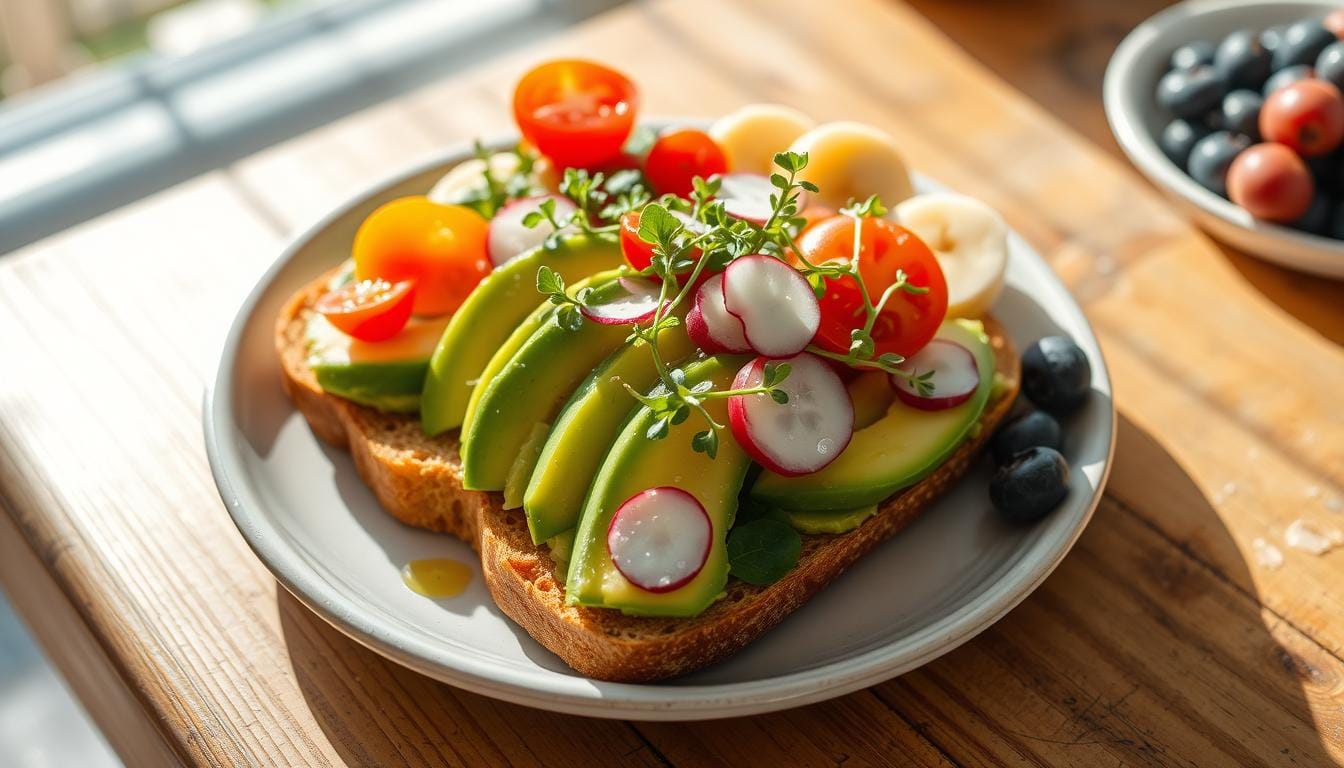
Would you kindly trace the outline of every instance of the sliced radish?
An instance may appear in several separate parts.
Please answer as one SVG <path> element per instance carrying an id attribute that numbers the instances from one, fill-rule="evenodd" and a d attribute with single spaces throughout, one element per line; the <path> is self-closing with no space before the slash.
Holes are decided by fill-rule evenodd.
<path id="1" fill-rule="evenodd" d="M 751 173 L 731 173 L 720 176 L 720 189 L 715 198 L 724 203 L 724 210 L 728 215 L 748 221 L 759 226 L 767 221 L 773 209 L 771 196 L 780 192 L 771 183 L 768 176 Z M 798 209 L 802 210 L 806 204 L 806 192 L 799 192 Z"/>
<path id="2" fill-rule="evenodd" d="M 820 323 L 819 305 L 812 287 L 798 271 L 779 259 L 763 254 L 754 254 L 734 260 L 724 272 L 723 291 L 725 309 L 742 321 L 745 338 L 756 352 L 769 357 L 786 357 L 802 351 L 812 339 Z"/>
<path id="3" fill-rule="evenodd" d="M 737 353 L 750 351 L 741 321 L 723 306 L 723 274 L 715 274 L 706 279 L 696 293 L 693 306 L 688 312 L 686 318 L 687 333 L 691 340 L 704 351 L 710 354 L 729 352 Z"/>
<path id="4" fill-rule="evenodd" d="M 980 385 L 980 374 L 974 355 L 961 345 L 947 339 L 934 339 L 914 355 L 906 359 L 898 368 L 914 375 L 920 375 L 933 370 L 933 377 L 928 383 L 934 388 L 929 395 L 920 395 L 915 385 L 904 377 L 892 375 L 890 380 L 896 394 L 901 401 L 915 408 L 932 411 L 955 407 L 969 399 Z"/>
<path id="5" fill-rule="evenodd" d="M 642 323 L 652 318 L 658 305 L 660 294 L 660 285 L 651 280 L 621 277 L 618 281 L 619 289 L 599 304 L 584 305 L 581 310 L 583 315 L 598 323 L 612 325 Z"/>
<path id="6" fill-rule="evenodd" d="M 543 222 L 533 229 L 523 225 L 523 219 L 531 212 L 538 211 L 542 202 L 548 199 L 555 200 L 555 216 L 558 220 L 567 217 L 577 209 L 569 199 L 556 195 L 543 195 L 514 200 L 500 208 L 490 222 L 487 239 L 487 248 L 493 264 L 498 267 L 515 257 L 540 245 L 554 230 L 548 222 Z M 563 231 L 568 232 L 573 230 L 567 226 Z"/>
<path id="7" fill-rule="evenodd" d="M 766 394 L 740 395 L 728 398 L 728 410 L 731 428 L 737 441 L 753 459 L 775 473 L 792 476 L 816 472 L 837 458 L 847 446 L 853 434 L 854 413 L 852 400 L 842 380 L 825 361 L 811 354 L 805 353 L 776 363 L 787 363 L 792 371 L 777 387 L 788 395 L 787 403 L 780 404 Z M 762 384 L 765 365 L 773 361 L 759 356 L 740 370 L 733 383 L 735 389 L 756 387 Z"/>
<path id="8" fill-rule="evenodd" d="M 712 524 L 702 504 L 692 495 L 678 488 L 663 485 L 640 492 L 623 502 L 613 515 L 607 533 L 607 548 L 614 565 L 624 577 L 639 588 L 656 593 L 672 591 L 691 581 L 700 571 L 708 559 L 712 537 Z"/>

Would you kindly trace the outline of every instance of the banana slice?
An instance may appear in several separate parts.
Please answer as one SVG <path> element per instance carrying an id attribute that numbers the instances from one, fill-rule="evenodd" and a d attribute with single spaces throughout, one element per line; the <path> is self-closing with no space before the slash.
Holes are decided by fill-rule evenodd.
<path id="1" fill-rule="evenodd" d="M 709 133 L 723 150 L 727 158 L 729 171 L 736 173 L 754 173 L 768 175 L 774 171 L 773 158 L 775 154 L 787 150 L 796 139 L 815 126 L 815 122 L 805 114 L 790 107 L 774 104 L 753 104 L 741 108 L 717 120 L 711 127 Z"/>
<path id="2" fill-rule="evenodd" d="M 1008 255 L 1007 227 L 1001 216 L 993 209 L 976 199 L 950 192 L 934 192 L 907 199 L 895 207 L 893 214 L 896 221 L 919 236 L 934 252 L 945 275 L 949 293 L 948 316 L 970 318 L 981 316 L 991 308 L 1003 288 Z"/>
<path id="3" fill-rule="evenodd" d="M 913 195 L 913 187 L 904 161 L 893 138 L 884 131 L 869 125 L 855 122 L 835 122 L 821 125 L 798 137 L 790 147 L 791 152 L 808 152 L 810 162 L 800 175 L 818 186 L 821 192 L 810 200 L 834 208 L 843 207 L 851 199 L 862 200 L 877 193 L 885 205 L 892 206 Z"/>
<path id="4" fill-rule="evenodd" d="M 450 170 L 432 187 L 428 194 L 429 199 L 437 203 L 452 204 L 473 199 L 484 191 L 485 183 L 483 173 L 486 163 L 476 157 L 461 163 Z M 517 174 L 520 162 L 518 155 L 512 152 L 500 152 L 489 156 L 489 167 L 494 178 L 505 181 Z M 533 183 L 554 192 L 559 184 L 549 162 L 544 158 L 539 158 L 533 163 L 531 175 Z"/>

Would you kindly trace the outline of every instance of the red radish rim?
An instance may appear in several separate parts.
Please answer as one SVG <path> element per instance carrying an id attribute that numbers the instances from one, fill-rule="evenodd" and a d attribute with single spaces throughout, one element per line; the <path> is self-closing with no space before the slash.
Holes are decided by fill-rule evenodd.
<path id="1" fill-rule="evenodd" d="M 722 290 L 725 309 L 742 323 L 745 337 L 752 350 L 762 355 L 773 358 L 791 357 L 802 352 L 815 336 L 820 324 L 821 314 L 816 295 L 811 285 L 803 275 L 784 261 L 766 254 L 752 254 L 738 258 L 730 263 L 723 273 Z M 745 307 L 734 308 L 729 302 L 728 285 L 730 277 L 736 266 L 738 272 L 754 263 L 770 263 L 772 270 L 782 269 L 788 272 L 800 287 L 798 296 L 806 295 L 810 301 L 815 315 L 814 322 L 807 323 L 805 318 L 799 317 L 805 326 L 810 326 L 810 331 L 799 345 L 792 345 L 762 349 L 760 344 L 752 338 L 752 323 L 744 315 Z M 764 324 L 757 327 L 757 339 L 770 331 Z M 766 318 L 761 318 L 761 322 L 765 322 Z M 780 275 L 787 273 L 781 270 Z"/>
<path id="2" fill-rule="evenodd" d="M 752 350 L 746 339 L 745 328 L 737 316 L 728 311 L 726 304 L 723 308 L 725 321 L 737 322 L 743 341 L 740 345 L 731 339 L 724 339 L 722 333 L 715 333 L 715 323 L 706 315 L 702 306 L 703 302 L 714 300 L 714 293 L 722 304 L 723 296 L 722 286 L 724 273 L 717 273 L 708 277 L 696 292 L 692 310 L 696 312 L 698 321 L 703 323 L 705 337 L 708 341 L 708 346 L 698 344 L 706 352 L 723 352 L 742 353 Z M 688 314 L 688 334 L 691 333 Z M 719 327 L 719 331 L 728 330 Z"/>
<path id="3" fill-rule="evenodd" d="M 582 314 L 597 323 L 607 325 L 620 325 L 645 322 L 653 317 L 656 311 L 661 293 L 660 285 L 648 279 L 620 277 L 617 283 L 628 292 L 614 301 L 601 304 L 581 307 Z M 642 303 L 616 304 L 627 298 L 639 299 Z"/>
<path id="4" fill-rule="evenodd" d="M 764 364 L 771 362 L 784 362 L 795 363 L 799 358 L 806 357 L 816 361 L 826 372 L 835 377 L 844 402 L 848 407 L 850 428 L 838 448 L 832 452 L 826 462 L 814 468 L 802 469 L 787 467 L 779 463 L 778 457 L 768 454 L 753 434 L 747 397 L 767 397 L 766 395 L 736 396 L 728 398 L 730 426 L 738 443 L 751 458 L 768 470 L 777 474 L 791 477 L 815 473 L 836 460 L 845 450 L 853 439 L 853 403 L 844 384 L 825 361 L 809 353 L 802 353 L 786 360 L 778 361 L 759 356 L 740 369 L 733 382 L 733 389 L 747 388 L 758 385 L 764 374 Z"/>
<path id="5" fill-rule="evenodd" d="M 487 228 L 486 251 L 493 265 L 498 267 L 520 254 L 522 250 L 497 259 L 496 244 L 501 225 L 529 232 L 533 231 L 523 226 L 522 219 L 528 213 L 539 208 L 540 203 L 547 199 L 554 199 L 556 203 L 556 218 L 567 215 L 578 208 L 570 199 L 556 194 L 542 194 L 508 201 L 496 211 Z M 548 222 L 542 222 L 535 230 L 539 234 L 538 243 L 548 235 L 550 226 Z M 528 206 L 527 210 L 515 218 L 500 219 L 504 215 L 514 216 L 522 206 Z"/>
<path id="6" fill-rule="evenodd" d="M 713 545 L 714 533 L 713 523 L 703 505 L 696 497 L 683 489 L 672 486 L 657 486 L 634 494 L 621 503 L 613 514 L 607 528 L 606 543 L 608 556 L 616 570 L 631 584 L 642 590 L 653 593 L 664 593 L 676 590 L 690 582 L 702 571 L 708 560 Z M 686 575 L 666 585 L 648 586 L 637 581 L 624 571 L 614 553 L 611 540 L 618 521 L 628 505 L 643 497 L 660 493 L 683 497 L 682 501 L 689 501 L 693 508 L 699 511 L 705 525 L 705 543 L 696 566 Z"/>
<path id="7" fill-rule="evenodd" d="M 685 319 L 686 331 L 689 338 L 699 349 L 708 354 L 715 354 L 731 352 L 720 344 L 709 331 L 707 322 L 704 318 L 697 301 L 688 311 Z"/>
<path id="8" fill-rule="evenodd" d="M 730 216 L 760 225 L 766 221 L 773 210 L 770 200 L 771 194 L 778 194 L 779 190 L 771 183 L 768 175 L 748 172 L 735 172 L 720 175 L 720 190 L 715 199 L 724 203 L 724 209 Z M 755 195 L 743 196 L 732 196 L 725 193 L 735 187 L 740 191 L 746 185 L 758 185 L 761 189 L 755 190 Z M 798 190 L 797 208 L 800 212 L 806 206 L 808 200 L 806 191 Z M 751 214 L 742 212 L 743 207 L 757 208 L 759 206 L 762 210 L 753 210 Z"/>
<path id="9" fill-rule="evenodd" d="M 909 358 L 898 367 L 905 369 L 921 354 L 934 345 L 944 346 L 958 350 L 969 362 L 969 370 L 974 372 L 974 376 L 969 380 L 974 384 L 969 389 L 951 394 L 942 394 L 926 397 L 919 395 L 906 380 L 893 374 L 888 377 L 890 384 L 896 395 L 903 403 L 920 410 L 931 411 L 943 410 L 957 406 L 969 400 L 981 386 L 979 365 L 973 353 L 964 346 L 952 340 L 935 338 L 917 353 Z M 935 381 L 939 369 L 935 366 Z M 916 366 L 915 371 L 920 372 Z"/>

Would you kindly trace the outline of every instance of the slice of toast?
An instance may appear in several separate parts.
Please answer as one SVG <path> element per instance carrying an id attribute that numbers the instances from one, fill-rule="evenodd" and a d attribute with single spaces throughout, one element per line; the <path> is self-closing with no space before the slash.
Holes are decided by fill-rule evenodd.
<path id="1" fill-rule="evenodd" d="M 532 543 L 522 509 L 503 510 L 501 494 L 463 490 L 456 432 L 432 438 L 424 436 L 415 417 L 383 413 L 322 391 L 306 362 L 305 325 L 313 303 L 325 291 L 329 275 L 324 275 L 291 297 L 276 323 L 276 347 L 282 363 L 284 388 L 319 438 L 350 451 L 358 472 L 387 512 L 406 524 L 454 535 L 478 550 L 487 587 L 503 612 L 580 674 L 610 681 L 645 682 L 681 675 L 728 657 L 780 622 L 879 543 L 898 532 L 962 476 L 1013 404 L 1020 380 L 1017 355 L 997 321 L 985 319 L 1002 382 L 987 405 L 974 436 L 925 480 L 888 498 L 873 517 L 848 534 L 805 535 L 798 565 L 779 581 L 765 588 L 730 579 L 724 596 L 698 617 L 683 619 L 629 617 L 614 610 L 567 606 L 549 551 Z"/>

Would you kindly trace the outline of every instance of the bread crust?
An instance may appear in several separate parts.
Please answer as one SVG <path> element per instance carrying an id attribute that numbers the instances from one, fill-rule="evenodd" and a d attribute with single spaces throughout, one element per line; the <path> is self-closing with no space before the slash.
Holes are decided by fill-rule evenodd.
<path id="1" fill-rule="evenodd" d="M 539 642 L 583 675 L 610 681 L 647 682 L 685 674 L 728 657 L 783 620 L 875 546 L 901 530 L 962 477 L 1013 404 L 1020 379 L 1017 355 L 1000 324 L 992 318 L 984 319 L 1002 381 L 982 415 L 978 432 L 928 477 L 882 502 L 877 514 L 849 533 L 805 535 L 798 565 L 776 583 L 760 588 L 731 578 L 725 596 L 697 617 L 682 619 L 632 617 L 613 610 L 567 606 L 549 551 L 532 543 L 522 510 L 503 510 L 501 494 L 464 490 L 456 432 L 433 438 L 424 437 L 414 416 L 383 413 L 322 391 L 306 361 L 304 330 L 312 305 L 325 290 L 330 273 L 304 287 L 287 302 L 276 322 L 276 347 L 282 365 L 284 389 L 320 439 L 350 451 L 358 473 L 387 512 L 404 524 L 454 535 L 478 550 L 486 585 L 501 610 Z"/>

